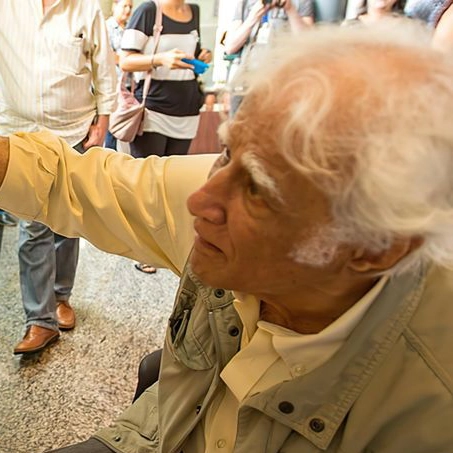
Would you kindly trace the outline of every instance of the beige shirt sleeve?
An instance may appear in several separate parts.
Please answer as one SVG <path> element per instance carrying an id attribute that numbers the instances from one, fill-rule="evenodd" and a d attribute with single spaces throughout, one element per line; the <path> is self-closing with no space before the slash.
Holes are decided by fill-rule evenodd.
<path id="1" fill-rule="evenodd" d="M 34 220 L 47 224 L 53 231 L 69 237 L 83 237 L 102 250 L 131 258 L 160 267 L 166 267 L 180 275 L 192 245 L 193 239 L 193 222 L 186 206 L 187 197 L 205 181 L 216 155 L 177 156 L 166 158 L 135 159 L 128 155 L 95 147 L 83 155 L 72 150 L 64 141 L 45 131 L 33 133 L 18 133 L 10 136 L 10 160 L 4 181 L 0 189 L 0 207 L 24 219 Z"/>

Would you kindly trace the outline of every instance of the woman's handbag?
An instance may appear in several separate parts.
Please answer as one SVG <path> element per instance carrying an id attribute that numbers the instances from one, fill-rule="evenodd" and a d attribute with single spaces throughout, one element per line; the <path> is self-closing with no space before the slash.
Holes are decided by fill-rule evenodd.
<path id="1" fill-rule="evenodd" d="M 143 98 L 141 103 L 134 97 L 134 81 L 130 91 L 126 86 L 126 81 L 129 73 L 123 72 L 118 89 L 119 89 L 117 97 L 118 103 L 116 110 L 110 115 L 109 122 L 109 130 L 113 136 L 122 141 L 127 142 L 131 142 L 135 139 L 136 135 L 142 135 L 143 131 L 143 122 L 144 118 L 146 97 L 149 90 L 151 79 L 151 71 L 148 71 L 143 92 Z"/>
<path id="2" fill-rule="evenodd" d="M 137 135 L 142 135 L 145 109 L 146 98 L 150 88 L 151 82 L 152 68 L 147 74 L 144 85 L 142 103 L 135 98 L 134 93 L 135 83 L 132 76 L 132 85 L 130 91 L 126 85 L 129 72 L 123 72 L 118 86 L 117 101 L 117 107 L 115 111 L 110 114 L 109 123 L 109 130 L 113 136 L 122 141 L 127 142 L 132 142 Z M 162 11 L 158 0 L 153 0 L 156 5 L 156 17 L 153 32 L 154 45 L 153 54 L 155 54 L 158 45 L 160 34 L 162 30 Z"/>

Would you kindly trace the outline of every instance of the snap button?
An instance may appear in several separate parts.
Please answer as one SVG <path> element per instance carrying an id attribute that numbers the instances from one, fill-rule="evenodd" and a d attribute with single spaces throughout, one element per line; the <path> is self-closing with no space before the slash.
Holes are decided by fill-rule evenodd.
<path id="1" fill-rule="evenodd" d="M 217 298 L 221 298 L 225 295 L 225 291 L 222 289 L 215 289 L 214 292 L 215 297 Z"/>
<path id="2" fill-rule="evenodd" d="M 216 443 L 217 448 L 224 448 L 226 445 L 226 440 L 222 439 L 219 439 Z"/>
<path id="3" fill-rule="evenodd" d="M 306 374 L 306 367 L 303 365 L 298 365 L 294 367 L 294 373 L 299 376 L 304 374 L 305 372 Z"/>
<path id="4" fill-rule="evenodd" d="M 238 336 L 240 332 L 238 327 L 236 326 L 231 326 L 230 328 L 229 326 L 228 332 L 230 336 L 234 337 Z"/>
<path id="5" fill-rule="evenodd" d="M 122 441 L 121 440 L 121 436 L 117 435 L 118 436 L 115 436 L 113 440 L 116 442 Z"/>
<path id="6" fill-rule="evenodd" d="M 289 414 L 293 412 L 294 411 L 294 407 L 293 404 L 287 401 L 283 401 L 281 402 L 280 402 L 278 407 L 281 412 L 285 414 Z"/>
<path id="7" fill-rule="evenodd" d="M 325 428 L 325 424 L 323 420 L 318 418 L 312 418 L 309 423 L 310 429 L 317 433 L 318 433 L 322 432 Z"/>

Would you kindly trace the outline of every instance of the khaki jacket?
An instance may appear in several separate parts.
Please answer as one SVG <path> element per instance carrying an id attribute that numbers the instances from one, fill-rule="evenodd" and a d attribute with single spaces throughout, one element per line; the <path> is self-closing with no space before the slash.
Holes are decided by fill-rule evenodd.
<path id="1" fill-rule="evenodd" d="M 326 363 L 308 374 L 280 384 L 246 400 L 239 413 L 235 453 L 310 453 L 314 452 L 375 453 L 453 453 L 453 272 L 433 267 L 427 272 L 423 271 L 392 278 L 341 349 Z M 161 373 L 160 384 L 151 387 L 109 428 L 104 429 L 95 436 L 119 453 L 184 453 L 184 442 L 203 418 L 210 401 L 222 383 L 218 374 L 239 348 L 242 326 L 232 304 L 233 296 L 229 291 L 204 287 L 187 268 L 182 278 L 176 304 L 167 329 Z M 197 453 L 205 452 L 202 440 Z"/>

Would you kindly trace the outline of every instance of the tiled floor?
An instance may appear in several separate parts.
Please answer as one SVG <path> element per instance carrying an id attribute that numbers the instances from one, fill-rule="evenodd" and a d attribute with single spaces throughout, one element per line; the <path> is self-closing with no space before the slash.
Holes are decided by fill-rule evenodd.
<path id="1" fill-rule="evenodd" d="M 17 243 L 17 228 L 5 228 L 0 263 L 0 453 L 41 453 L 46 450 L 85 439 L 99 427 L 107 425 L 131 400 L 135 388 L 137 367 L 141 357 L 161 345 L 166 322 L 170 312 L 178 279 L 168 271 L 160 270 L 155 275 L 145 275 L 134 269 L 132 261 L 103 253 L 82 241 L 77 279 L 71 300 L 79 319 L 75 331 L 63 333 L 59 341 L 41 354 L 27 359 L 12 355 L 12 349 L 23 333 L 24 318 L 18 284 Z"/>

